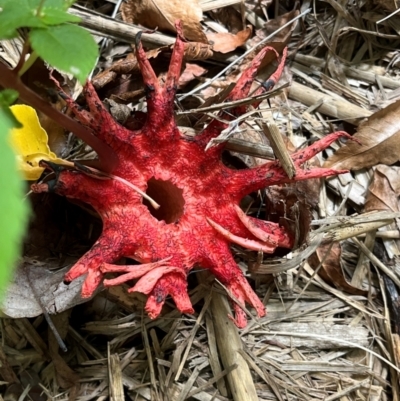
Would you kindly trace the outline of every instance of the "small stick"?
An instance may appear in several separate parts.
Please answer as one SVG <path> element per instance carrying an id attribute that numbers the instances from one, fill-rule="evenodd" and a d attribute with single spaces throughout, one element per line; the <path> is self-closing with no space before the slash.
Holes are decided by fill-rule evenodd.
<path id="1" fill-rule="evenodd" d="M 261 126 L 265 135 L 269 141 L 275 155 L 279 160 L 282 167 L 291 180 L 296 174 L 296 169 L 292 159 L 290 156 L 278 127 L 273 123 L 261 123 Z"/>

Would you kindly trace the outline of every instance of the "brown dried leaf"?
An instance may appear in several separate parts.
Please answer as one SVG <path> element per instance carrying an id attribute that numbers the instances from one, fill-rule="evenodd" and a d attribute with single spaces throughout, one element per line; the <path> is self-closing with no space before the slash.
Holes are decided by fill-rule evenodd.
<path id="1" fill-rule="evenodd" d="M 238 11 L 232 6 L 230 6 L 211 10 L 207 13 L 212 17 L 212 19 L 216 21 L 221 25 L 227 28 L 228 31 L 234 34 L 238 32 L 243 29 L 244 24 L 243 23 L 243 19 L 239 11 Z M 247 0 L 246 2 L 246 9 L 247 7 Z"/>
<path id="2" fill-rule="evenodd" d="M 317 273 L 327 282 L 344 291 L 353 295 L 359 295 L 366 296 L 368 292 L 357 288 L 349 284 L 345 278 L 340 264 L 341 254 L 341 247 L 339 241 L 332 244 L 324 244 L 319 246 L 314 254 L 309 257 L 308 261 L 310 265 L 315 271 L 322 261 L 322 266 Z"/>
<path id="3" fill-rule="evenodd" d="M 307 241 L 309 236 L 312 217 L 312 211 L 316 206 L 319 199 L 320 181 L 316 179 L 293 183 L 283 186 L 277 186 L 269 187 L 266 191 L 266 208 L 268 212 L 266 219 L 271 221 L 278 222 L 288 230 L 295 239 L 294 249 L 302 245 Z"/>
<path id="4" fill-rule="evenodd" d="M 250 40 L 249 43 L 250 46 L 255 46 L 262 40 L 273 33 L 279 28 L 287 23 L 291 20 L 299 15 L 299 10 L 295 9 L 274 19 L 267 22 L 264 28 L 255 31 L 255 37 Z M 297 27 L 298 21 L 291 24 L 274 36 L 271 40 L 274 44 L 274 48 L 280 53 L 289 41 L 294 30 Z M 269 42 L 268 45 L 272 45 Z"/>
<path id="5" fill-rule="evenodd" d="M 202 29 L 200 22 L 202 19 L 202 10 L 198 3 L 198 0 L 188 0 L 184 2 L 177 0 L 129 0 L 125 3 L 122 3 L 121 8 L 122 17 L 125 22 L 140 24 L 151 29 L 158 29 L 162 31 L 176 32 L 175 23 L 178 20 L 182 20 L 184 36 L 189 40 L 205 43 L 208 43 L 207 38 Z"/>
<path id="6" fill-rule="evenodd" d="M 130 78 L 137 80 L 140 73 L 138 63 L 136 57 L 132 52 L 125 59 L 121 59 L 112 64 L 109 68 L 101 72 L 93 78 L 92 82 L 96 89 L 98 90 L 110 83 L 117 80 L 119 75 L 126 74 L 137 74 L 138 76 L 134 75 Z M 207 44 L 196 42 L 185 43 L 184 54 L 184 60 L 201 60 L 209 58 L 213 55 L 212 46 Z M 173 46 L 165 46 L 159 48 L 150 50 L 146 52 L 147 57 L 149 60 L 157 58 L 161 53 L 170 53 Z M 124 93 L 129 91 L 132 92 L 132 86 L 126 89 L 126 83 L 123 89 Z M 134 86 L 134 90 L 139 90 L 143 87 L 141 83 L 138 86 Z M 197 74 L 198 77 L 203 74 Z"/>
<path id="7" fill-rule="evenodd" d="M 57 263 L 50 261 L 35 263 L 32 261 L 27 260 L 15 271 L 13 283 L 8 286 L 5 296 L 2 300 L 1 307 L 2 312 L 13 318 L 34 317 L 44 313 L 34 294 L 35 293 L 39 296 L 42 304 L 50 314 L 59 313 L 81 303 L 87 302 L 87 299 L 82 299 L 81 294 L 81 289 L 84 278 L 80 278 L 76 280 L 69 285 L 63 284 L 63 277 L 70 267 L 67 267 L 54 273 L 48 269 L 52 264 L 56 267 Z"/>
<path id="8" fill-rule="evenodd" d="M 400 210 L 400 167 L 394 166 L 379 165 L 374 169 L 374 173 L 372 181 L 369 187 L 364 208 L 366 212 L 380 210 L 380 211 L 399 212 Z M 392 223 L 388 226 L 387 230 L 398 230 L 399 226 L 399 220 L 397 219 L 397 223 Z M 400 240 L 394 240 L 398 248 L 400 245 Z"/>
<path id="9" fill-rule="evenodd" d="M 400 159 L 400 99 L 385 108 L 375 113 L 364 122 L 360 126 L 354 138 L 361 142 L 361 145 L 354 141 L 349 141 L 325 162 L 324 167 L 339 169 L 351 169 L 356 170 L 373 166 L 380 163 L 390 165 L 396 162 Z"/>
<path id="10" fill-rule="evenodd" d="M 139 68 L 136 56 L 131 52 L 125 59 L 119 60 L 110 67 L 110 70 L 115 72 L 119 74 L 128 74 L 139 71 Z M 169 46 L 164 46 L 159 48 L 150 50 L 146 52 L 147 59 L 150 60 L 155 58 L 162 52 L 169 51 Z"/>
<path id="11" fill-rule="evenodd" d="M 207 36 L 208 40 L 213 43 L 213 50 L 217 52 L 223 53 L 227 53 L 233 51 L 237 48 L 245 44 L 250 37 L 252 33 L 252 28 L 249 24 L 246 29 L 242 30 L 235 34 L 229 33 L 208 33 Z"/>
<path id="12" fill-rule="evenodd" d="M 213 50 L 211 45 L 207 43 L 195 42 L 187 42 L 189 43 L 185 43 L 184 52 L 184 60 L 202 60 L 210 58 L 213 56 Z"/>
<path id="13" fill-rule="evenodd" d="M 400 167 L 394 166 L 379 165 L 374 169 L 374 173 L 372 181 L 368 189 L 368 193 L 366 198 L 365 207 L 365 212 L 380 210 L 398 212 L 400 209 Z"/>
<path id="14" fill-rule="evenodd" d="M 179 78 L 178 87 L 181 88 L 183 87 L 193 80 L 205 74 L 207 71 L 206 69 L 202 67 L 197 64 L 190 63 L 186 63 L 185 69 L 184 70 Z"/>

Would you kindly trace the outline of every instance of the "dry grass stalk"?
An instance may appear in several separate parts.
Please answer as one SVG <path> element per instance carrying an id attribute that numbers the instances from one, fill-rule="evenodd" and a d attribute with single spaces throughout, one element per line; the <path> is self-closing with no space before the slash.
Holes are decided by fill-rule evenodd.
<path id="1" fill-rule="evenodd" d="M 108 353 L 108 371 L 109 387 L 109 391 L 110 399 L 114 401 L 124 401 L 124 395 L 122 377 L 122 372 L 120 359 L 118 354 L 112 354 Z"/>
<path id="2" fill-rule="evenodd" d="M 233 370 L 228 373 L 227 378 L 233 399 L 236 401 L 245 400 L 254 401 L 258 400 L 257 394 L 249 367 L 240 353 L 243 349 L 243 345 L 236 328 L 231 320 L 228 318 L 229 310 L 228 302 L 224 296 L 214 292 L 212 296 L 211 305 L 212 316 L 217 337 L 217 342 L 219 353 L 223 366 L 227 369 L 237 365 Z"/>
<path id="3" fill-rule="evenodd" d="M 351 103 L 344 99 L 328 95 L 294 81 L 291 86 L 289 92 L 289 98 L 297 101 L 307 106 L 311 106 L 322 99 L 323 103 L 318 107 L 318 111 L 328 116 L 341 120 L 347 121 L 354 124 L 361 119 L 369 116 L 373 113 L 369 111 Z"/>

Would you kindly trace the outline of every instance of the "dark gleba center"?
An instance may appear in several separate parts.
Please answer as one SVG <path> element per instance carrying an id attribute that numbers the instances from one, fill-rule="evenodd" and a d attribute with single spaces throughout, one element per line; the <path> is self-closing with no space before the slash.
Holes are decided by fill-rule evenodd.
<path id="1" fill-rule="evenodd" d="M 183 191 L 179 188 L 169 181 L 158 180 L 153 177 L 148 182 L 148 187 L 146 193 L 160 205 L 159 209 L 153 208 L 145 198 L 143 202 L 148 208 L 151 215 L 160 221 L 164 221 L 168 224 L 176 222 L 183 214 L 185 201 L 183 197 Z"/>

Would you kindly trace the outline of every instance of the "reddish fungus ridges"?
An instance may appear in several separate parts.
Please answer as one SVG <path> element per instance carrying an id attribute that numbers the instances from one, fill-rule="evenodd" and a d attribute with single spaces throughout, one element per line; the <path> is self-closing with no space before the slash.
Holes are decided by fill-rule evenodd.
<path id="1" fill-rule="evenodd" d="M 245 215 L 237 205 L 246 194 L 266 186 L 293 182 L 299 180 L 333 175 L 341 172 L 320 168 L 302 170 L 303 164 L 338 138 L 347 134 L 343 132 L 334 133 L 292 156 L 297 170 L 294 179 L 288 178 L 277 160 L 252 169 L 236 171 L 227 168 L 220 160 L 223 144 L 205 151 L 208 141 L 219 134 L 227 125 L 215 120 L 197 137 L 190 140 L 180 133 L 174 119 L 173 104 L 183 56 L 184 43 L 178 26 L 178 34 L 165 84 L 159 83 L 139 40 L 137 44 L 137 55 L 145 86 L 148 90 L 147 104 L 148 114 L 146 122 L 139 131 L 131 131 L 117 124 L 103 106 L 91 83 L 86 83 L 85 94 L 89 111 L 82 110 L 68 97 L 67 103 L 77 119 L 83 124 L 90 127 L 99 139 L 107 143 L 118 154 L 118 164 L 112 174 L 124 179 L 152 197 L 161 207 L 157 210 L 147 204 L 139 193 L 120 181 L 96 179 L 79 171 L 65 170 L 59 171 L 54 189 L 58 194 L 88 203 L 96 209 L 103 221 L 103 231 L 97 242 L 71 269 L 65 276 L 66 281 L 71 281 L 82 275 L 87 274 L 82 290 L 82 296 L 90 297 L 108 272 L 120 275 L 103 281 L 107 287 L 137 280 L 129 291 L 137 291 L 148 295 L 146 310 L 151 318 L 157 317 L 167 296 L 171 296 L 179 310 L 185 313 L 192 313 L 193 309 L 187 293 L 187 275 L 195 265 L 208 269 L 220 280 L 237 301 L 234 305 L 235 323 L 244 328 L 247 320 L 243 308 L 246 302 L 255 308 L 258 316 L 265 316 L 265 307 L 252 289 L 232 256 L 230 244 L 235 243 L 250 249 L 271 253 L 278 247 L 291 248 L 293 241 L 291 234 L 275 223 L 259 220 Z M 238 81 L 228 100 L 235 100 L 247 97 L 258 68 L 265 54 L 270 51 L 276 53 L 274 49 L 267 47 L 259 53 Z M 114 264 L 124 256 L 134 259 L 141 264 L 123 266 Z M 276 72 L 268 83 L 268 87 L 279 78 L 284 62 L 284 56 Z M 50 190 L 50 185 L 42 184 L 32 188 L 38 192 Z M 230 111 L 236 115 L 245 112 L 244 107 Z"/>

